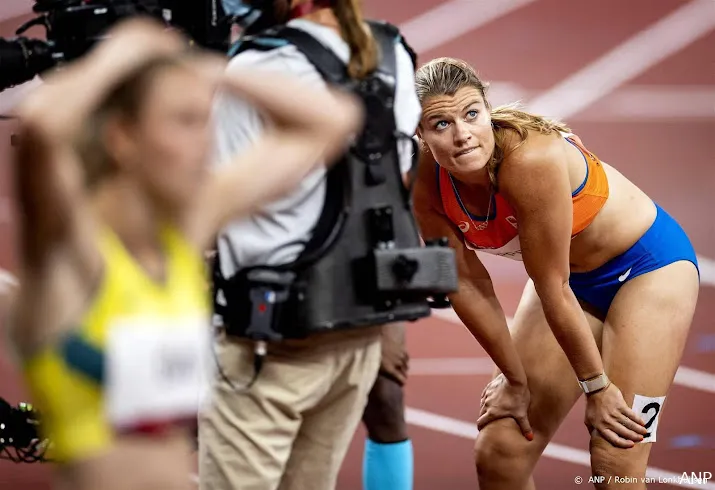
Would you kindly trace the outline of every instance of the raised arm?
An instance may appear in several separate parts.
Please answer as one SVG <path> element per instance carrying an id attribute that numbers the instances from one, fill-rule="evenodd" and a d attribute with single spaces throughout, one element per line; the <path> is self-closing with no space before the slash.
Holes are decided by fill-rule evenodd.
<path id="1" fill-rule="evenodd" d="M 108 33 L 108 38 L 82 58 L 67 65 L 61 70 L 46 77 L 43 84 L 32 92 L 20 106 L 18 115 L 24 123 L 40 129 L 45 137 L 52 138 L 52 143 L 68 145 L 78 133 L 84 121 L 118 82 L 150 60 L 163 56 L 178 54 L 186 47 L 183 38 L 167 31 L 153 21 L 141 19 L 123 22 Z"/>
<path id="2" fill-rule="evenodd" d="M 111 32 L 111 38 L 82 59 L 66 66 L 62 71 L 51 75 L 21 103 L 16 112 L 20 119 L 20 132 L 19 145 L 16 150 L 16 186 L 21 214 L 20 247 L 23 253 L 22 275 L 36 276 L 42 270 L 50 253 L 68 252 L 68 258 L 77 260 L 80 272 L 91 275 L 97 264 L 97 257 L 93 256 L 93 241 L 87 232 L 86 208 L 83 198 L 82 177 L 72 145 L 84 121 L 112 88 L 117 81 L 152 57 L 180 50 L 181 44 L 179 38 L 164 34 L 159 27 L 146 21 L 133 21 L 122 25 Z"/>
<path id="3" fill-rule="evenodd" d="M 360 129 L 363 119 L 362 110 L 353 97 L 333 90 L 314 89 L 289 77 L 249 70 L 242 73 L 228 76 L 223 82 L 225 87 L 251 104 L 270 120 L 254 145 L 235 157 L 234 161 L 215 172 L 204 190 L 196 212 L 190 221 L 190 235 L 199 246 L 204 247 L 215 234 L 231 220 L 244 216 L 294 188 L 308 173 L 321 164 L 329 164 L 347 149 L 348 138 Z"/>

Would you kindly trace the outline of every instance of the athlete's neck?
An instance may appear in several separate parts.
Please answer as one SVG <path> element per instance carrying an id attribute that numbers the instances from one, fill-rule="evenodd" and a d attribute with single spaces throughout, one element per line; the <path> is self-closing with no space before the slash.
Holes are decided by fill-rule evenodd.
<path id="1" fill-rule="evenodd" d="M 103 224 L 112 229 L 132 256 L 153 276 L 161 276 L 163 271 L 164 254 L 160 238 L 160 225 L 163 220 L 156 208 L 145 193 L 133 182 L 120 176 L 116 176 L 101 184 L 93 194 L 93 206 Z"/>
<path id="2" fill-rule="evenodd" d="M 451 171 L 450 173 L 453 179 L 463 188 L 471 192 L 484 193 L 490 193 L 492 190 L 491 182 L 486 168 L 476 171 L 463 172 L 455 171 Z"/>

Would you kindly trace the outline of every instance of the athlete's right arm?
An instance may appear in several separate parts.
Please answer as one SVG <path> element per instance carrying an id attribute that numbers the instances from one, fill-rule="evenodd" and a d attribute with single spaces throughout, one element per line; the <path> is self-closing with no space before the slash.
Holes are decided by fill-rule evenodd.
<path id="1" fill-rule="evenodd" d="M 522 364 L 511 338 L 503 311 L 494 291 L 492 282 L 488 272 L 475 253 L 467 249 L 461 241 L 459 232 L 443 213 L 441 201 L 438 194 L 435 168 L 433 159 L 421 156 L 413 193 L 414 211 L 422 238 L 426 241 L 447 236 L 450 245 L 455 251 L 459 277 L 457 291 L 448 296 L 455 312 L 475 338 L 486 351 L 499 369 L 513 386 L 526 386 L 526 375 Z"/>

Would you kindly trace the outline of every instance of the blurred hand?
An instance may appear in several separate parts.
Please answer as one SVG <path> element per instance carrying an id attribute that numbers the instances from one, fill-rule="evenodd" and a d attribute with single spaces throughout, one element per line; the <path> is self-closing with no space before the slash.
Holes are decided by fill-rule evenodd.
<path id="1" fill-rule="evenodd" d="M 122 69 L 126 70 L 128 65 L 133 67 L 155 57 L 176 54 L 188 48 L 188 40 L 175 31 L 167 29 L 157 21 L 141 18 L 132 18 L 118 24 L 107 32 L 107 38 L 99 43 L 91 55 L 119 65 Z"/>

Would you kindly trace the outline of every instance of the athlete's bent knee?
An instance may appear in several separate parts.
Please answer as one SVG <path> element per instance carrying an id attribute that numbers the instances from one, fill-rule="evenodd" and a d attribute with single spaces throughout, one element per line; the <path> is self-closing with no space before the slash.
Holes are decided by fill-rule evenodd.
<path id="1" fill-rule="evenodd" d="M 490 423 L 480 431 L 475 444 L 474 456 L 476 468 L 480 483 L 491 481 L 514 481 L 516 489 L 517 481 L 526 481 L 530 475 L 541 448 L 538 438 L 533 441 L 526 440 L 516 423 L 513 419 L 501 419 Z"/>
<path id="2" fill-rule="evenodd" d="M 407 428 L 404 416 L 404 397 L 402 385 L 385 376 L 378 376 L 376 381 L 369 395 L 368 402 L 364 412 L 363 419 L 369 438 L 375 442 L 384 443 L 400 442 L 408 439 Z"/>
<path id="3" fill-rule="evenodd" d="M 590 446 L 591 464 L 595 487 L 600 490 L 614 488 L 629 490 L 646 489 L 644 480 L 650 444 L 637 444 L 633 447 L 627 449 L 615 447 L 594 431 L 591 437 Z"/>

